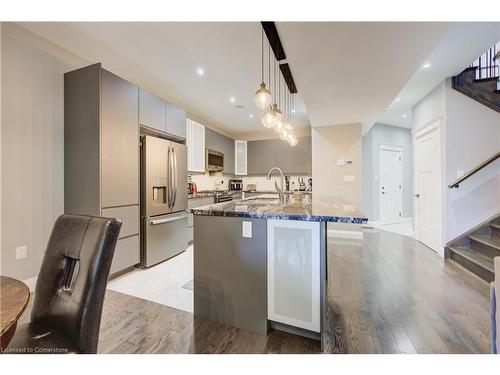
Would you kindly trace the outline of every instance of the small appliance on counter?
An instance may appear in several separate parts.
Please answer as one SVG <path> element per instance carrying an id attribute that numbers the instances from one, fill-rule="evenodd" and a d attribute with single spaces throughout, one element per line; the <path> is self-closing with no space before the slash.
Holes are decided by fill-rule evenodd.
<path id="1" fill-rule="evenodd" d="M 233 196 L 229 195 L 227 191 L 222 191 L 220 192 L 215 192 L 214 197 L 214 204 L 233 200 Z"/>
<path id="2" fill-rule="evenodd" d="M 306 186 L 304 180 L 304 178 L 300 178 L 298 179 L 299 185 L 299 191 L 306 191 Z"/>
<path id="3" fill-rule="evenodd" d="M 196 183 L 192 182 L 192 179 L 190 175 L 188 177 L 188 194 L 196 194 L 197 192 L 197 188 Z"/>
<path id="4" fill-rule="evenodd" d="M 243 190 L 243 183 L 242 179 L 231 179 L 229 183 L 229 190 L 234 191 L 239 191 Z"/>

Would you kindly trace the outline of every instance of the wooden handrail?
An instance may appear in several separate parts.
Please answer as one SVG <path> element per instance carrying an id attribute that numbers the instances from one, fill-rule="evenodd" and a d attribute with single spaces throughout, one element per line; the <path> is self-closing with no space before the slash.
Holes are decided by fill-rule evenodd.
<path id="1" fill-rule="evenodd" d="M 488 165 L 493 162 L 500 157 L 500 152 L 497 152 L 497 153 L 474 168 L 465 174 L 448 185 L 449 188 L 458 188 L 460 183 L 472 176 L 474 174 Z"/>

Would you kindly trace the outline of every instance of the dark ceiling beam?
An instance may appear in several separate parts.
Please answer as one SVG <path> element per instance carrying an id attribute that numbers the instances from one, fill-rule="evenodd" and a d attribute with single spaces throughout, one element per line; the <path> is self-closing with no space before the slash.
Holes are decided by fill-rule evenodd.
<path id="1" fill-rule="evenodd" d="M 297 91 L 295 83 L 288 63 L 284 63 L 279 65 L 281 72 L 288 87 L 290 93 L 293 94 L 297 93 Z"/>
<path id="2" fill-rule="evenodd" d="M 270 45 L 275 57 L 278 62 L 286 59 L 286 55 L 283 47 L 276 27 L 275 22 L 268 22 L 262 21 L 261 24 L 263 28 Z M 293 94 L 297 93 L 297 89 L 288 63 L 284 63 L 279 65 L 282 74 L 288 87 L 289 91 Z"/>
<path id="3" fill-rule="evenodd" d="M 287 58 L 280 40 L 276 26 L 274 22 L 265 22 L 261 22 L 261 23 L 268 40 L 273 51 L 276 59 L 278 62 Z"/>

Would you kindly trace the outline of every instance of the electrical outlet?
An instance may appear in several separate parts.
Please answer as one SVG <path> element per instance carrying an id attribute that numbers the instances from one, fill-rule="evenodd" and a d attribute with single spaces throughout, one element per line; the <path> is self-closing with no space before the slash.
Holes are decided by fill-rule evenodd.
<path id="1" fill-rule="evenodd" d="M 252 222 L 247 221 L 243 221 L 242 224 L 242 237 L 247 238 L 252 238 Z"/>
<path id="2" fill-rule="evenodd" d="M 22 259 L 27 257 L 27 246 L 21 246 L 16 248 L 16 260 Z"/>

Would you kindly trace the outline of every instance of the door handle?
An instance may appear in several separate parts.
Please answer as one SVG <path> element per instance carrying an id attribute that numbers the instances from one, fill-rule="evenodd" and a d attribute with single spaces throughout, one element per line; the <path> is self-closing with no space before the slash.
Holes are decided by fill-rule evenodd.
<path id="1" fill-rule="evenodd" d="M 169 202 L 168 206 L 169 208 L 173 207 L 173 156 L 173 150 L 174 149 L 169 146 L 168 150 L 168 154 L 169 174 Z"/>
<path id="2" fill-rule="evenodd" d="M 181 220 L 187 218 L 188 215 L 181 215 L 183 216 L 178 216 L 171 218 L 166 218 L 162 219 L 152 220 L 150 222 L 151 225 L 157 225 L 167 223 L 169 223 Z"/>
<path id="3" fill-rule="evenodd" d="M 173 163 L 174 168 L 173 175 L 174 173 L 173 192 L 172 207 L 174 207 L 176 202 L 177 192 L 177 187 L 178 183 L 177 178 L 178 171 L 177 170 L 177 159 L 174 147 L 172 147 Z"/>
<path id="4" fill-rule="evenodd" d="M 417 198 L 421 197 L 420 196 L 420 194 L 419 195 L 418 193 L 413 195 Z"/>

